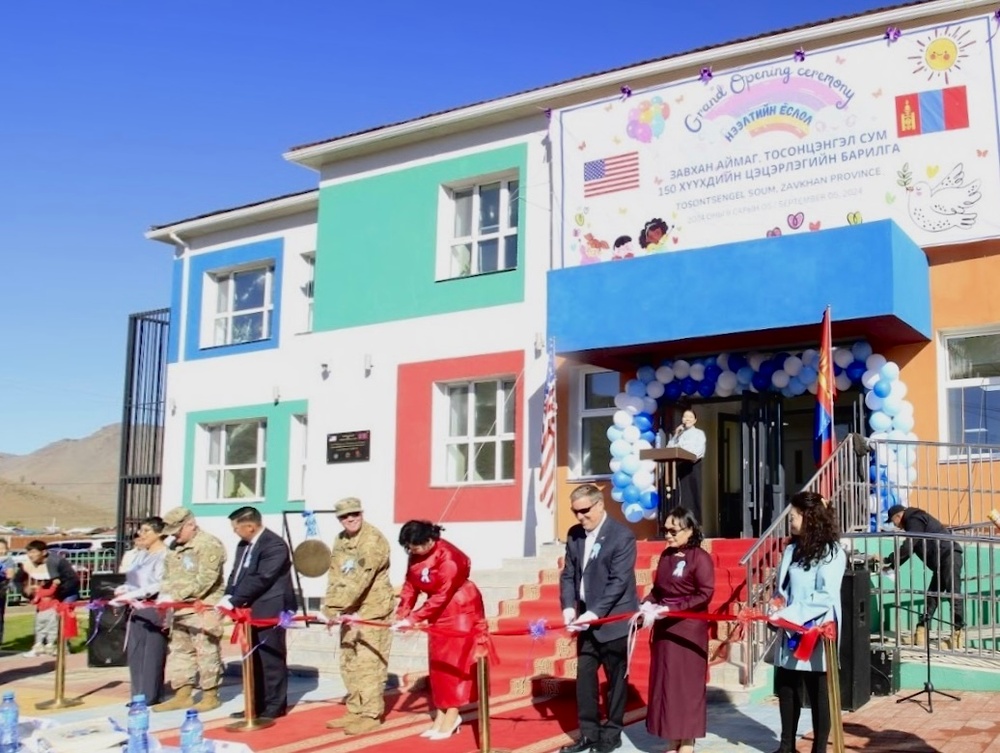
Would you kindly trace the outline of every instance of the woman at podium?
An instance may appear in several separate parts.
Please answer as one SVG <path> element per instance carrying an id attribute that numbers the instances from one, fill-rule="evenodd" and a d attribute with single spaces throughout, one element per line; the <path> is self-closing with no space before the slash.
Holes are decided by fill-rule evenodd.
<path id="1" fill-rule="evenodd" d="M 668 440 L 667 447 L 683 449 L 696 456 L 696 461 L 681 461 L 677 463 L 678 496 L 676 503 L 691 511 L 699 522 L 703 522 L 702 517 L 701 484 L 702 461 L 706 448 L 706 434 L 696 427 L 697 417 L 693 409 L 689 408 L 683 411 L 681 424 L 676 428 Z"/>

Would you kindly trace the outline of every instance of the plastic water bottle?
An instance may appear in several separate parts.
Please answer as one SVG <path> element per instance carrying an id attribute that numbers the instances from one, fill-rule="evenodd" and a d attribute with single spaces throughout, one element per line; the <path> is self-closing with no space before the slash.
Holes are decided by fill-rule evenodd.
<path id="1" fill-rule="evenodd" d="M 12 692 L 5 692 L 0 705 L 0 753 L 16 753 L 20 747 L 18 727 L 19 721 L 19 709 L 16 703 Z"/>
<path id="2" fill-rule="evenodd" d="M 204 748 L 203 739 L 203 724 L 199 719 L 197 710 L 193 709 L 189 709 L 186 713 L 186 718 L 180 729 L 180 741 L 181 753 L 202 753 Z"/>
<path id="3" fill-rule="evenodd" d="M 137 694 L 133 698 L 129 708 L 127 727 L 128 738 L 127 753 L 148 753 L 149 712 L 144 694 Z"/>

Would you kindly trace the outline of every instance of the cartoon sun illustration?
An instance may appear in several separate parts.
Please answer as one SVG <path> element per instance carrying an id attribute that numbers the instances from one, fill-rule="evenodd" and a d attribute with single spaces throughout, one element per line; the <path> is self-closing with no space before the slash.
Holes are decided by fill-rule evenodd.
<path id="1" fill-rule="evenodd" d="M 961 69 L 961 61 L 968 57 L 966 50 L 975 43 L 975 40 L 966 40 L 972 30 L 966 30 L 959 26 L 934 29 L 932 36 L 917 42 L 919 53 L 908 57 L 915 62 L 914 74 L 927 74 L 928 82 L 936 77 L 943 77 L 945 84 L 949 84 L 949 74 Z"/>

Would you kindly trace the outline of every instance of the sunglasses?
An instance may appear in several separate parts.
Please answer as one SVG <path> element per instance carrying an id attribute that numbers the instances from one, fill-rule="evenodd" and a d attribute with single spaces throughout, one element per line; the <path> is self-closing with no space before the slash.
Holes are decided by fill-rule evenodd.
<path id="1" fill-rule="evenodd" d="M 684 531 L 689 530 L 688 528 L 665 528 L 665 534 L 672 537 L 676 536 Z"/>
<path id="2" fill-rule="evenodd" d="M 338 520 L 343 520 L 356 518 L 361 516 L 361 512 L 350 512 L 352 513 L 347 513 L 343 515 L 338 516 Z"/>
<path id="3" fill-rule="evenodd" d="M 600 503 L 596 503 L 586 508 L 571 508 L 573 514 L 577 516 L 586 515 Z"/>

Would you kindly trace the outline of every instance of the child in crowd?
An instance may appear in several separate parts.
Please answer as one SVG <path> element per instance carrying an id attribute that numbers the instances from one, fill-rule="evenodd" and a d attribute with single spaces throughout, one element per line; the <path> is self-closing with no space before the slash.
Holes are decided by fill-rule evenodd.
<path id="1" fill-rule="evenodd" d="M 35 657 L 44 655 L 55 656 L 57 646 L 59 627 L 56 593 L 58 582 L 50 580 L 47 568 L 43 565 L 42 567 L 29 567 L 29 588 L 25 591 L 31 595 L 31 603 L 36 606 L 34 644 L 31 650 L 25 653 L 24 657 Z"/>

